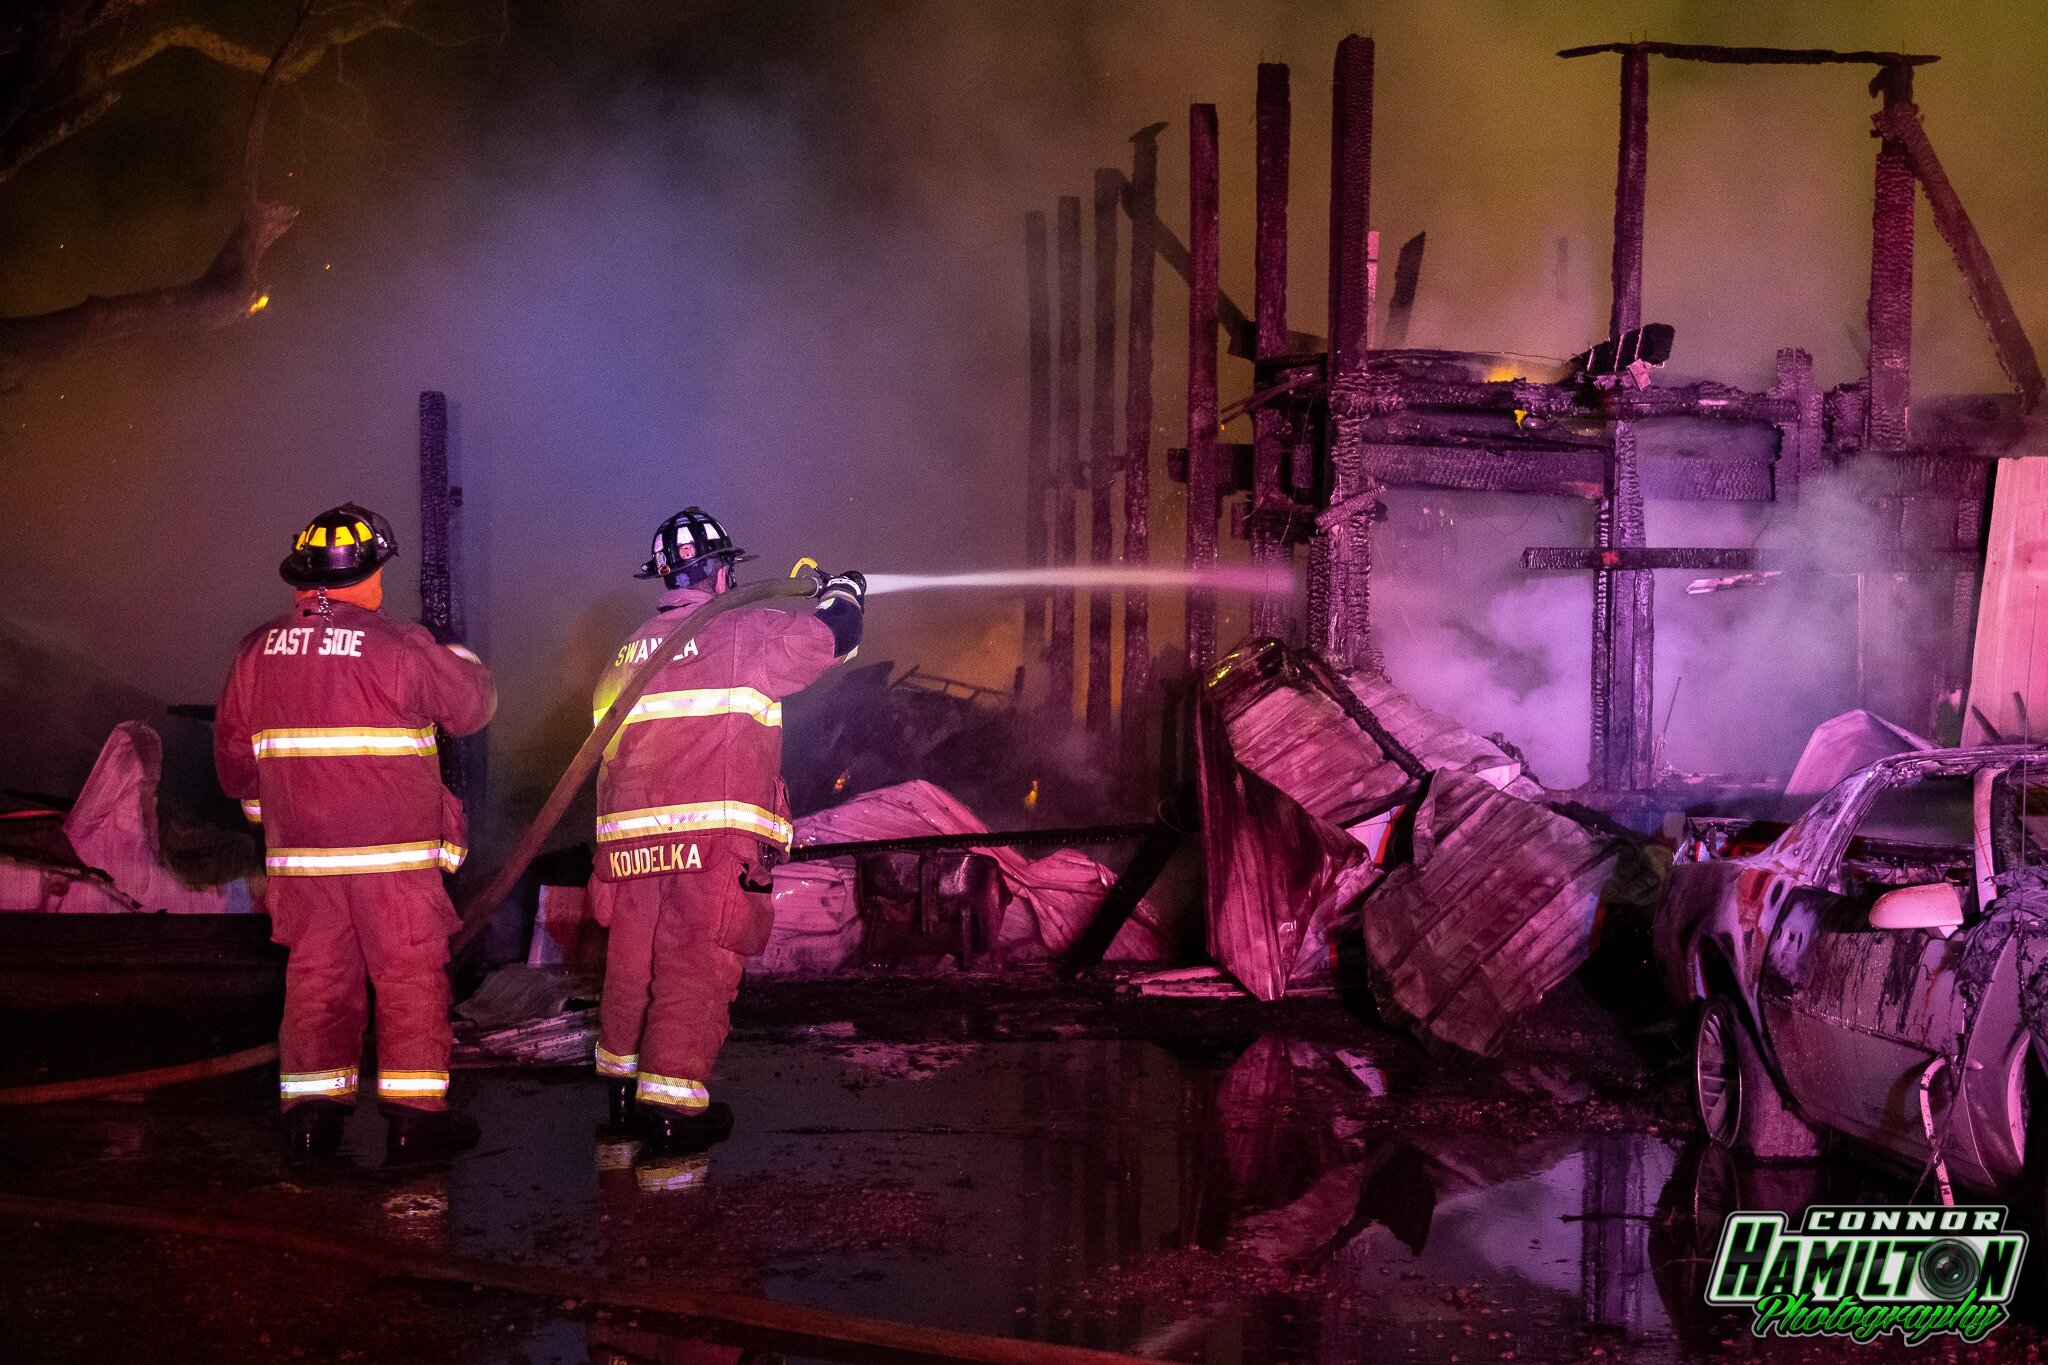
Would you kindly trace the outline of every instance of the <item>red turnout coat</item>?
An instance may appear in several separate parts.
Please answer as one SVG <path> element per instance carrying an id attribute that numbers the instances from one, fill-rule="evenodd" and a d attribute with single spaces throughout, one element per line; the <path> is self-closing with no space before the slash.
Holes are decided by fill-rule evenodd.
<path id="1" fill-rule="evenodd" d="M 605 882 L 701 870 L 709 854 L 697 844 L 702 837 L 739 837 L 786 848 L 792 839 L 787 793 L 781 778 L 782 700 L 815 682 L 836 660 L 832 630 L 814 616 L 757 607 L 720 615 L 665 665 L 632 709 L 607 752 L 599 777 L 595 872 Z M 602 719 L 628 676 L 649 657 L 677 611 L 689 611 L 711 599 L 701 588 L 670 589 L 661 599 L 663 612 L 647 621 L 613 656 L 594 694 L 595 719 Z"/>
<path id="2" fill-rule="evenodd" d="M 222 786 L 265 831 L 267 872 L 273 877 L 306 877 L 455 869 L 467 854 L 463 811 L 440 779 L 436 727 L 456 737 L 481 730 L 494 712 L 497 697 L 487 669 L 467 648 L 440 645 L 425 628 L 336 600 L 323 617 L 309 601 L 253 630 L 241 643 L 215 716 L 215 758 Z"/>

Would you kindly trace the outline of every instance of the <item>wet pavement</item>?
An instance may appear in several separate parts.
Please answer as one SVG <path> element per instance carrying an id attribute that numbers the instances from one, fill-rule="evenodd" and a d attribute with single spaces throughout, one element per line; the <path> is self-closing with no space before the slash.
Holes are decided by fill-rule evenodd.
<path id="1" fill-rule="evenodd" d="M 1141 1019 L 1122 1037 L 1101 1036 L 1116 1014 L 960 1041 L 912 1042 L 851 1019 L 745 1028 L 723 1058 L 716 1090 L 740 1115 L 735 1138 L 704 1157 L 652 1163 L 592 1138 L 604 1100 L 596 1080 L 573 1072 L 466 1071 L 456 1100 L 484 1123 L 483 1146 L 447 1167 L 410 1174 L 381 1170 L 382 1123 L 366 1105 L 352 1121 L 342 1170 L 287 1180 L 274 1155 L 261 1074 L 191 1085 L 139 1099 L 0 1113 L 0 1189 L 181 1207 L 629 1279 L 713 1287 L 883 1319 L 1200 1362 L 1785 1358 L 1750 1338 L 1744 1318 L 1705 1311 L 1698 1282 L 1720 1212 L 1890 1189 L 1848 1165 L 1753 1173 L 1699 1151 L 1682 1116 L 1668 1042 L 1630 1043 L 1569 991 L 1526 1031 L 1525 1055 L 1502 1067 L 1433 1064 L 1411 1045 L 1326 1008 L 1261 1034 L 1259 1014 L 1239 1012 L 1221 1033 Z M 24 1308 L 0 1333 L 15 1359 L 275 1358 L 598 1361 L 763 1359 L 659 1317 L 370 1277 L 252 1248 L 58 1227 L 12 1228 L 0 1244 L 0 1288 Z M 2033 1329 L 2009 1324 L 1992 1343 L 2015 1357 L 2037 1348 Z"/>

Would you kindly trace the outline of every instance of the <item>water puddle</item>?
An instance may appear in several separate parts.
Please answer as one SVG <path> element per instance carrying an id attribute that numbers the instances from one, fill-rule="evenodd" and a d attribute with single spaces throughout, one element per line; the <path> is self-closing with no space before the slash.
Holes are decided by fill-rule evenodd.
<path id="1" fill-rule="evenodd" d="M 716 1089 L 740 1117 L 735 1138 L 707 1155 L 652 1163 L 594 1137 L 604 1093 L 587 1075 L 464 1072 L 458 1100 L 483 1122 L 484 1145 L 446 1168 L 410 1174 L 380 1170 L 382 1123 L 366 1105 L 351 1122 L 347 1151 L 356 1167 L 325 1184 L 277 1181 L 253 1089 L 229 1109 L 219 1096 L 54 1109 L 39 1153 L 66 1193 L 151 1203 L 208 1175 L 237 1214 L 350 1226 L 401 1242 L 638 1280 L 703 1285 L 867 1317 L 1205 1362 L 1586 1359 L 1662 1361 L 1719 1353 L 1747 1326 L 1703 1309 L 1700 1283 L 1722 1212 L 1855 1196 L 1838 1167 L 1753 1171 L 1645 1133 L 1510 1136 L 1475 1120 L 1402 1127 L 1413 1103 L 1443 1100 L 1441 1079 L 1404 1044 L 1351 1043 L 1342 1055 L 1321 1043 L 1270 1036 L 1230 1059 L 1113 1039 L 910 1045 L 821 1032 L 798 1043 L 742 1041 L 727 1050 Z M 748 1342 L 715 1345 L 679 1335 L 672 1325 L 583 1305 L 547 1305 L 515 1341 L 478 1349 L 471 1360 L 742 1360 Z"/>
<path id="2" fill-rule="evenodd" d="M 538 1257 L 626 1275 L 671 1275 L 865 1316 L 1201 1361 L 1578 1358 L 1597 1346 L 1609 1357 L 1658 1361 L 1719 1342 L 1726 1324 L 1705 1317 L 1685 1267 L 1705 1252 L 1690 1245 L 1699 1162 L 1672 1143 L 1636 1133 L 1514 1141 L 1481 1131 L 1347 1139 L 1316 1102 L 1312 1086 L 1355 1080 L 1359 1061 L 1307 1043 L 1266 1039 L 1225 1068 L 1148 1043 L 1093 1041 L 941 1047 L 734 1045 L 718 1091 L 741 1115 L 738 1135 L 706 1157 L 654 1167 L 591 1142 L 601 1098 L 594 1084 L 481 1075 L 468 1093 L 495 1147 L 457 1164 L 450 1178 L 451 1241 L 464 1251 L 513 1258 Z"/>

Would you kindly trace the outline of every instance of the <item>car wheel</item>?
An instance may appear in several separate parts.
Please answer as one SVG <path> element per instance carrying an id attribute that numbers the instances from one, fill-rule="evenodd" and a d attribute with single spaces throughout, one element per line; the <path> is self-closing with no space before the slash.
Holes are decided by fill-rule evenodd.
<path id="1" fill-rule="evenodd" d="M 1712 998 L 1701 1011 L 1695 1038 L 1695 1094 L 1699 1114 L 1709 1140 L 1722 1150 L 1742 1152 L 1760 1160 L 1798 1160 L 1818 1155 L 1819 1145 L 1814 1130 L 1789 1109 L 1736 1007 L 1724 998 Z"/>
<path id="2" fill-rule="evenodd" d="M 1732 1008 L 1724 1000 L 1710 999 L 1701 1011 L 1696 1025 L 1694 1072 L 1696 1106 L 1707 1136 L 1715 1147 L 1731 1151 L 1739 1143 L 1742 1096 L 1741 1073 L 1735 1039 L 1739 1026 Z"/>

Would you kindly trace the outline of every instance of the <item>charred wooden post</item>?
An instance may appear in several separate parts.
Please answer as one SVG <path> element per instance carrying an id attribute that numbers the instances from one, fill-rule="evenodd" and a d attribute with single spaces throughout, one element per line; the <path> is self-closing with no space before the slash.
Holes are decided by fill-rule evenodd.
<path id="1" fill-rule="evenodd" d="M 1823 420 L 1824 397 L 1816 379 L 1811 355 L 1801 348 L 1780 348 L 1776 354 L 1776 376 L 1770 395 L 1790 402 L 1794 411 L 1789 419 L 1775 424 L 1780 444 L 1774 470 L 1776 498 L 1795 501 L 1803 485 L 1818 477 L 1826 469 Z"/>
<path id="2" fill-rule="evenodd" d="M 461 503 L 461 489 L 451 483 L 448 452 L 448 407 L 445 393 L 425 390 L 418 395 L 419 481 L 421 525 L 420 575 L 421 621 L 440 643 L 462 643 L 465 634 L 456 582 L 455 517 Z M 443 742 L 438 749 L 444 784 L 470 807 L 478 764 L 476 747 L 467 740 L 457 739 Z"/>
<path id="3" fill-rule="evenodd" d="M 1870 284 L 1867 304 L 1868 364 L 1865 446 L 1875 449 L 1900 449 L 1908 443 L 1908 412 L 1910 407 L 1914 250 L 1915 185 L 1904 145 L 1887 137 L 1881 141 L 1876 159 Z M 1882 96 L 1883 114 L 1912 104 L 1913 67 L 1901 61 L 1884 64 L 1872 82 L 1873 92 Z"/>
<path id="4" fill-rule="evenodd" d="M 1654 580 L 1650 573 L 1603 571 L 1596 576 L 1590 774 L 1597 785 L 1615 791 L 1642 790 L 1652 785 Z M 1620 120 L 1611 287 L 1610 336 L 1618 338 L 1640 325 L 1647 162 L 1649 52 L 1632 47 L 1622 54 Z M 1642 487 L 1633 426 L 1617 420 L 1612 431 L 1605 493 L 1599 512 L 1597 545 L 1603 550 L 1646 546 Z"/>
<path id="5" fill-rule="evenodd" d="M 1335 668 L 1376 670 L 1379 664 L 1369 625 L 1370 526 L 1382 488 L 1367 466 L 1364 427 L 1374 407 L 1365 391 L 1371 318 L 1371 254 L 1369 238 L 1374 45 L 1371 39 L 1353 35 L 1340 42 L 1335 63 L 1332 143 L 1328 377 L 1329 437 L 1329 507 L 1318 517 L 1318 533 L 1311 552 L 1309 599 L 1314 647 Z"/>
<path id="6" fill-rule="evenodd" d="M 1088 468 L 1090 519 L 1090 564 L 1106 568 L 1115 562 L 1111 499 L 1115 470 L 1116 279 L 1122 175 L 1112 168 L 1096 171 L 1094 190 L 1094 322 L 1093 387 Z M 1085 715 L 1089 731 L 1106 735 L 1111 729 L 1111 592 L 1103 586 L 1090 594 L 1088 632 L 1088 670 Z"/>
<path id="7" fill-rule="evenodd" d="M 1926 192 L 1936 227 L 1950 247 L 1978 318 L 1985 324 L 2003 371 L 2021 397 L 2022 412 L 2031 412 L 2039 405 L 2048 382 L 1992 261 L 1932 147 L 1915 105 L 1909 101 L 1896 103 L 1889 98 L 1873 122 L 1887 143 L 1898 145 L 1921 188 Z"/>
<path id="8" fill-rule="evenodd" d="M 1256 221 L 1254 295 L 1255 339 L 1255 389 L 1269 386 L 1275 374 L 1271 364 L 1289 349 L 1287 318 L 1287 221 L 1290 144 L 1289 67 L 1280 63 L 1261 63 L 1257 71 L 1255 166 Z M 1283 490 L 1283 473 L 1287 454 L 1288 424 L 1283 410 L 1269 402 L 1253 410 L 1254 477 L 1246 526 L 1255 562 L 1291 562 L 1293 553 L 1286 536 L 1292 500 Z M 1250 607 L 1253 635 L 1276 636 L 1286 632 L 1285 605 L 1275 597 L 1257 596 Z"/>
<path id="9" fill-rule="evenodd" d="M 1079 197 L 1063 195 L 1058 204 L 1057 241 L 1058 271 L 1058 343 L 1054 466 L 1052 472 L 1052 564 L 1056 567 L 1073 567 L 1077 554 L 1076 503 L 1080 461 L 1081 241 L 1081 209 Z M 1077 592 L 1061 588 L 1052 595 L 1048 647 L 1049 703 L 1058 714 L 1071 717 L 1075 699 L 1075 637 Z"/>
<path id="10" fill-rule="evenodd" d="M 1621 95 L 1611 288 L 1610 335 L 1616 337 L 1641 325 L 1641 298 L 1646 202 L 1649 64 L 1647 51 L 1632 49 L 1623 54 L 1621 66 Z"/>
<path id="11" fill-rule="evenodd" d="M 1190 107 L 1189 254 L 1188 445 L 1187 563 L 1196 571 L 1216 564 L 1219 506 L 1217 365 L 1219 249 L 1218 121 L 1214 104 L 1197 104 Z M 1190 668 L 1200 676 L 1215 660 L 1216 606 L 1212 594 L 1192 587 L 1186 595 L 1186 643 Z"/>
<path id="12" fill-rule="evenodd" d="M 1985 562 L 1984 538 L 1991 481 L 1988 467 L 1978 481 L 1977 497 L 1956 500 L 1951 543 L 1958 552 L 1967 556 L 1967 566 L 1951 575 L 1948 630 L 1930 720 L 1924 732 L 1936 738 L 1938 743 L 1951 742 L 1944 732 L 1943 702 L 1951 695 L 1957 699 L 1956 720 L 1969 729 L 1966 710 L 1971 690 L 1981 571 Z"/>
<path id="13" fill-rule="evenodd" d="M 1048 550 L 1047 500 L 1050 482 L 1053 405 L 1051 295 L 1048 226 L 1044 211 L 1033 211 L 1025 215 L 1025 243 L 1029 332 L 1029 375 L 1027 437 L 1025 555 L 1032 568 L 1046 565 Z M 1022 657 L 1029 662 L 1046 658 L 1047 594 L 1035 591 L 1025 597 Z"/>
<path id="14" fill-rule="evenodd" d="M 1149 561 L 1150 466 L 1153 411 L 1153 324 L 1158 135 L 1164 125 L 1153 125 L 1134 135 L 1132 172 L 1126 188 L 1126 208 L 1131 224 L 1125 418 L 1123 561 L 1140 567 Z M 1144 589 L 1129 589 L 1124 597 L 1123 728 L 1124 776 L 1133 791 L 1142 780 L 1150 734 L 1149 677 L 1150 668 L 1149 599 Z"/>
<path id="15" fill-rule="evenodd" d="M 420 572 L 421 620 L 439 642 L 452 643 L 462 639 L 454 590 L 452 556 L 452 520 L 460 492 L 451 487 L 448 460 L 448 413 L 445 393 L 425 390 L 419 394 L 419 481 L 421 505 L 421 555 Z"/>

